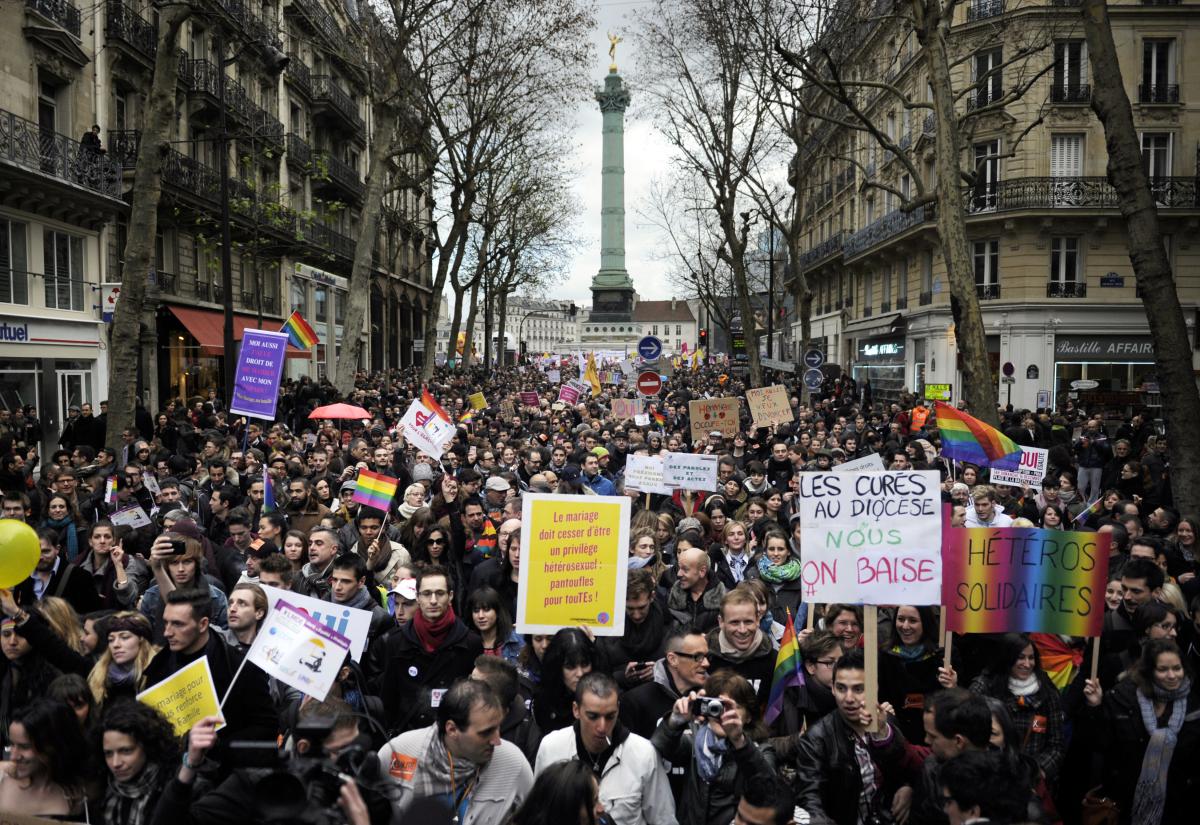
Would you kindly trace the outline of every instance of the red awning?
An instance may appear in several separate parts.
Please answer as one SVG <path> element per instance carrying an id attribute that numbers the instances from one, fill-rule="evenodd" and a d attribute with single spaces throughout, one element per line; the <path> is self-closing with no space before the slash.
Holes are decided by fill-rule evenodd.
<path id="1" fill-rule="evenodd" d="M 223 314 L 216 311 L 186 308 L 173 305 L 166 305 L 170 311 L 190 334 L 197 340 L 201 353 L 211 356 L 220 356 L 224 354 L 223 335 Z M 235 313 L 233 318 L 234 324 L 234 341 L 240 341 L 246 328 L 257 329 L 257 317 L 248 315 Z M 311 358 L 311 353 L 288 344 L 286 358 Z M 277 321 L 264 319 L 264 328 L 276 331 L 272 326 Z"/>

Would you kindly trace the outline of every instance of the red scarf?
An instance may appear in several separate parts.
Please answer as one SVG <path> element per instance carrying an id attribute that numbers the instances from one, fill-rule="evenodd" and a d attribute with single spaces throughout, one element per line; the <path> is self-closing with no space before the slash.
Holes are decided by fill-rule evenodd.
<path id="1" fill-rule="evenodd" d="M 421 611 L 417 610 L 413 616 L 412 623 L 415 632 L 422 646 L 426 652 L 432 654 L 439 648 L 455 625 L 457 620 L 452 605 L 441 618 L 432 622 L 425 618 Z"/>

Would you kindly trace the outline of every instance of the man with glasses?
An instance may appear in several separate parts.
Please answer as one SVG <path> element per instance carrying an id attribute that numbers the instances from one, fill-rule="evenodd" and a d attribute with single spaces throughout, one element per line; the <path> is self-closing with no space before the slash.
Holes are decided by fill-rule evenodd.
<path id="1" fill-rule="evenodd" d="M 783 711 L 772 725 L 772 733 L 782 737 L 797 734 L 813 726 L 836 707 L 832 691 L 833 668 L 844 653 L 839 638 L 827 630 L 811 631 L 807 629 L 799 632 L 799 638 L 805 679 L 803 685 L 785 688 Z"/>
<path id="2" fill-rule="evenodd" d="M 652 680 L 631 689 L 622 697 L 620 713 L 621 720 L 631 731 L 647 738 L 652 735 L 659 722 L 679 698 L 703 687 L 709 673 L 709 646 L 705 635 L 686 629 L 676 629 L 666 637 L 664 656 L 652 664 Z"/>
<path id="3" fill-rule="evenodd" d="M 420 566 L 416 571 L 417 609 L 412 620 L 387 636 L 383 673 L 372 691 L 384 697 L 385 725 L 390 735 L 394 735 L 433 724 L 446 692 L 456 680 L 470 677 L 475 660 L 482 652 L 481 638 L 456 617 L 452 604 L 454 596 L 447 570 L 437 565 Z"/>
<path id="4" fill-rule="evenodd" d="M 124 467 L 122 485 L 118 497 L 119 502 L 118 507 L 122 509 L 135 504 L 140 507 L 148 516 L 153 511 L 155 503 L 153 496 L 144 484 L 144 471 L 142 467 L 136 464 L 129 464 Z"/>

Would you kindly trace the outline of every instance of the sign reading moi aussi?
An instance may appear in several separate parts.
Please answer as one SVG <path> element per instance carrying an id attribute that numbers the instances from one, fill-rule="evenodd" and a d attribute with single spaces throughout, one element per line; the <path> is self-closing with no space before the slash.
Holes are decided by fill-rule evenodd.
<path id="1" fill-rule="evenodd" d="M 523 497 L 521 547 L 521 563 L 519 572 L 516 627 L 518 633 L 549 634 L 565 627 L 588 626 L 595 635 L 623 636 L 624 630 L 630 499 L 623 496 L 569 496 L 529 494 Z"/>

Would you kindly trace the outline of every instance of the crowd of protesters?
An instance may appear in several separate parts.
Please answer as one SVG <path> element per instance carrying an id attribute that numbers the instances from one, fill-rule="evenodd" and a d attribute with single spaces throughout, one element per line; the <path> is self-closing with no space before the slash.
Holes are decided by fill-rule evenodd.
<path id="1" fill-rule="evenodd" d="M 611 399 L 637 397 L 622 385 L 566 405 L 538 363 L 502 370 L 438 370 L 425 386 L 412 371 L 360 376 L 349 398 L 307 379 L 285 383 L 273 423 L 229 415 L 218 395 L 170 402 L 154 416 L 139 404 L 134 428 L 114 434 L 88 404 L 72 410 L 57 449 L 44 453 L 35 410 L 0 411 L 0 486 L 4 516 L 35 528 L 42 554 L 29 580 L 0 595 L 0 811 L 113 825 L 237 822 L 462 823 L 469 825 L 697 825 L 1055 823 L 1183 824 L 1200 786 L 1200 700 L 1192 679 L 1200 660 L 1200 519 L 1174 508 L 1164 436 L 1145 416 L 1110 421 L 1081 409 L 1000 411 L 1005 433 L 1019 444 L 1048 449 L 1046 479 L 1035 489 L 990 484 L 986 469 L 943 459 L 933 409 L 910 396 L 882 404 L 847 376 L 831 379 L 808 401 L 782 376 L 794 413 L 792 422 L 755 428 L 744 404 L 738 433 L 691 432 L 689 400 L 745 396 L 744 381 L 725 365 L 680 370 L 667 380 L 647 425 L 613 417 Z M 878 705 L 869 706 L 862 607 L 804 603 L 798 479 L 873 454 L 889 469 L 937 470 L 954 526 L 1029 526 L 1110 533 L 1109 579 L 1095 680 L 1088 640 L 1043 634 L 961 635 L 944 658 L 937 607 L 893 605 L 879 607 Z M 527 494 L 627 495 L 632 499 L 624 635 L 596 637 L 584 627 L 524 636 L 514 630 L 521 568 L 522 497 Z M 320 701 L 241 663 L 269 612 L 268 587 L 370 612 L 370 631 L 362 656 L 343 661 L 331 693 Z M 711 493 L 645 495 L 624 486 L 627 458 L 670 450 L 718 455 L 719 488 Z M 204 657 L 224 709 L 179 737 L 164 717 L 135 696 Z M 426 386 L 458 422 L 480 391 L 487 399 L 440 457 L 419 452 L 404 440 L 398 420 Z M 795 619 L 805 677 L 768 725 L 764 710 L 788 618 Z M 386 511 L 357 504 L 355 479 L 364 469 L 399 480 Z M 309 420 L 313 407 L 336 400 L 362 406 L 366 420 Z M 152 522 L 136 528 L 110 518 L 136 504 Z"/>

